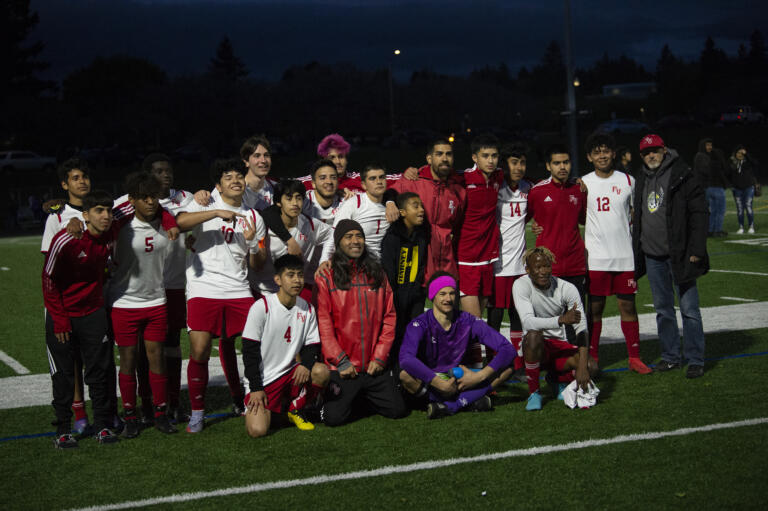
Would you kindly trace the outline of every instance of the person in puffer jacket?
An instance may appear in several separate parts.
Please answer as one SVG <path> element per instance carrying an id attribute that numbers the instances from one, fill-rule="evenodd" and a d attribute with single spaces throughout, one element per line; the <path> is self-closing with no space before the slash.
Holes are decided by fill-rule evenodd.
<path id="1" fill-rule="evenodd" d="M 370 409 L 388 418 L 398 418 L 406 415 L 407 411 L 400 391 L 399 382 L 387 361 L 394 337 L 396 319 L 392 290 L 380 263 L 367 252 L 363 230 L 359 223 L 345 218 L 336 225 L 334 236 L 336 250 L 331 260 L 331 269 L 318 275 L 316 279 L 318 298 L 318 323 L 323 355 L 331 373 L 330 383 L 321 417 L 327 426 L 340 426 L 348 420 L 359 397 L 366 401 Z"/>

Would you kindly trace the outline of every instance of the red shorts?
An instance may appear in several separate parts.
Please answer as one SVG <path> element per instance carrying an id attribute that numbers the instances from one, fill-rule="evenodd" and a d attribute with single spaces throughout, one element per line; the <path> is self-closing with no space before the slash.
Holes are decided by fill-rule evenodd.
<path id="1" fill-rule="evenodd" d="M 168 324 L 168 329 L 172 331 L 180 330 L 186 327 L 186 308 L 185 289 L 166 289 Z"/>
<path id="2" fill-rule="evenodd" d="M 254 301 L 252 297 L 233 299 L 193 298 L 187 301 L 187 328 L 191 331 L 205 331 L 210 333 L 215 337 L 230 338 L 242 333 L 250 308 Z M 222 327 L 226 327 L 226 332 L 222 332 Z"/>
<path id="3" fill-rule="evenodd" d="M 589 271 L 589 294 L 597 296 L 608 296 L 620 294 L 629 295 L 637 294 L 637 285 L 633 271 L 618 272 L 606 271 Z"/>
<path id="4" fill-rule="evenodd" d="M 297 386 L 293 385 L 292 380 L 294 373 L 299 366 L 298 364 L 284 375 L 267 385 L 264 389 L 267 401 L 267 409 L 275 413 L 285 413 L 288 409 L 291 401 L 300 396 L 301 392 L 305 391 L 304 386 Z M 246 393 L 244 400 L 245 407 L 249 405 L 250 393 Z"/>
<path id="5" fill-rule="evenodd" d="M 479 265 L 458 265 L 460 296 L 469 296 L 488 297 L 492 295 L 493 291 L 493 282 L 494 278 L 493 271 L 493 263 Z"/>
<path id="6" fill-rule="evenodd" d="M 542 366 L 547 366 L 551 367 L 556 366 L 558 361 L 562 361 L 578 353 L 578 347 L 564 340 L 553 338 L 544 338 L 544 357 L 542 361 Z"/>
<path id="7" fill-rule="evenodd" d="M 515 276 L 494 276 L 494 288 L 493 292 L 494 300 L 494 308 L 500 308 L 507 309 L 511 307 L 513 303 L 512 296 L 512 288 L 515 281 L 523 275 L 519 275 Z"/>
<path id="8" fill-rule="evenodd" d="M 113 307 L 111 311 L 111 319 L 114 338 L 117 346 L 137 346 L 140 335 L 144 340 L 155 342 L 165 342 L 167 327 L 167 319 L 166 304 L 152 307 L 142 308 L 121 308 Z"/>

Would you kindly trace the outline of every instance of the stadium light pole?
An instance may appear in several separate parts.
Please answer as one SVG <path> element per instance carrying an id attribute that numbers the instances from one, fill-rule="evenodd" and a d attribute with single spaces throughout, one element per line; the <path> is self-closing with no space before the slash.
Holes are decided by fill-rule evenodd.
<path id="1" fill-rule="evenodd" d="M 393 62 L 394 56 L 397 56 L 401 54 L 401 52 L 398 48 L 393 51 L 393 56 L 391 56 L 389 60 L 388 71 L 389 102 L 390 124 L 391 130 L 391 134 L 394 138 L 396 129 L 395 116 L 394 98 L 393 75 Z"/>
<path id="2" fill-rule="evenodd" d="M 565 16 L 565 40 L 566 62 L 567 98 L 567 109 L 569 142 L 572 162 L 571 171 L 571 176 L 579 176 L 578 138 L 577 135 L 577 117 L 578 113 L 576 109 L 574 75 L 572 49 L 571 6 L 571 0 L 564 0 Z"/>

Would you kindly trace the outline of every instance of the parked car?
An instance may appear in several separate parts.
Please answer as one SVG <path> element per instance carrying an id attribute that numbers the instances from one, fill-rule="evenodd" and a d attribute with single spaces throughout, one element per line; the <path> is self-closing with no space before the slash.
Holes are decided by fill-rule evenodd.
<path id="1" fill-rule="evenodd" d="M 759 124 L 765 122 L 765 117 L 763 113 L 752 109 L 752 107 L 747 105 L 738 105 L 731 107 L 721 115 L 720 120 L 721 124 Z"/>
<path id="2" fill-rule="evenodd" d="M 645 123 L 631 119 L 618 118 L 603 123 L 598 126 L 597 130 L 608 133 L 619 134 L 626 134 L 647 133 L 651 131 L 651 128 Z"/>
<path id="3" fill-rule="evenodd" d="M 13 151 L 4 151 L 0 152 L 0 169 L 5 173 L 17 171 L 35 171 L 52 172 L 56 166 L 56 158 L 41 156 L 36 153 L 29 151 Z"/>

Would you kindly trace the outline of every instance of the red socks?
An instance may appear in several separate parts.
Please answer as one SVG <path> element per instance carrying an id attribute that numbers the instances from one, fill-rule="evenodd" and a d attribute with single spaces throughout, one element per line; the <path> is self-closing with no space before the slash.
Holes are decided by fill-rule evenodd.
<path id="1" fill-rule="evenodd" d="M 118 381 L 125 414 L 129 416 L 135 414 L 137 386 L 136 374 L 125 374 L 119 371 L 118 376 Z"/>
<path id="2" fill-rule="evenodd" d="M 239 371 L 237 363 L 237 355 L 235 349 L 234 340 L 226 341 L 219 339 L 219 354 L 221 365 L 225 375 L 232 397 L 243 397 L 243 391 L 241 387 L 240 380 Z"/>
<path id="3" fill-rule="evenodd" d="M 167 403 L 167 393 L 166 389 L 168 380 L 166 374 L 157 374 L 149 370 L 149 383 L 151 388 L 153 399 L 153 404 L 155 408 L 162 407 L 163 410 Z M 156 410 L 156 416 L 158 413 Z"/>
<path id="4" fill-rule="evenodd" d="M 76 422 L 78 420 L 87 419 L 87 415 L 85 407 L 85 401 L 73 401 L 72 406 L 72 410 L 74 414 Z"/>
<path id="5" fill-rule="evenodd" d="M 540 368 L 539 362 L 531 363 L 525 361 L 525 370 L 529 393 L 533 393 L 539 390 Z"/>
<path id="6" fill-rule="evenodd" d="M 524 367 L 524 363 L 521 349 L 522 337 L 522 331 L 510 331 L 510 340 L 513 345 L 516 352 L 516 356 L 514 362 L 513 369 L 516 370 L 520 369 Z"/>
<path id="7" fill-rule="evenodd" d="M 629 358 L 640 358 L 639 349 L 639 321 L 621 321 L 621 328 L 625 338 L 627 350 Z"/>
<path id="8" fill-rule="evenodd" d="M 190 358 L 188 366 L 188 385 L 190 401 L 192 410 L 205 410 L 205 392 L 208 382 L 208 362 L 199 362 Z"/>
<path id="9" fill-rule="evenodd" d="M 590 344 L 589 350 L 589 354 L 593 359 L 598 360 L 599 356 L 599 340 L 601 335 L 602 327 L 602 321 L 593 321 L 591 325 Z"/>

